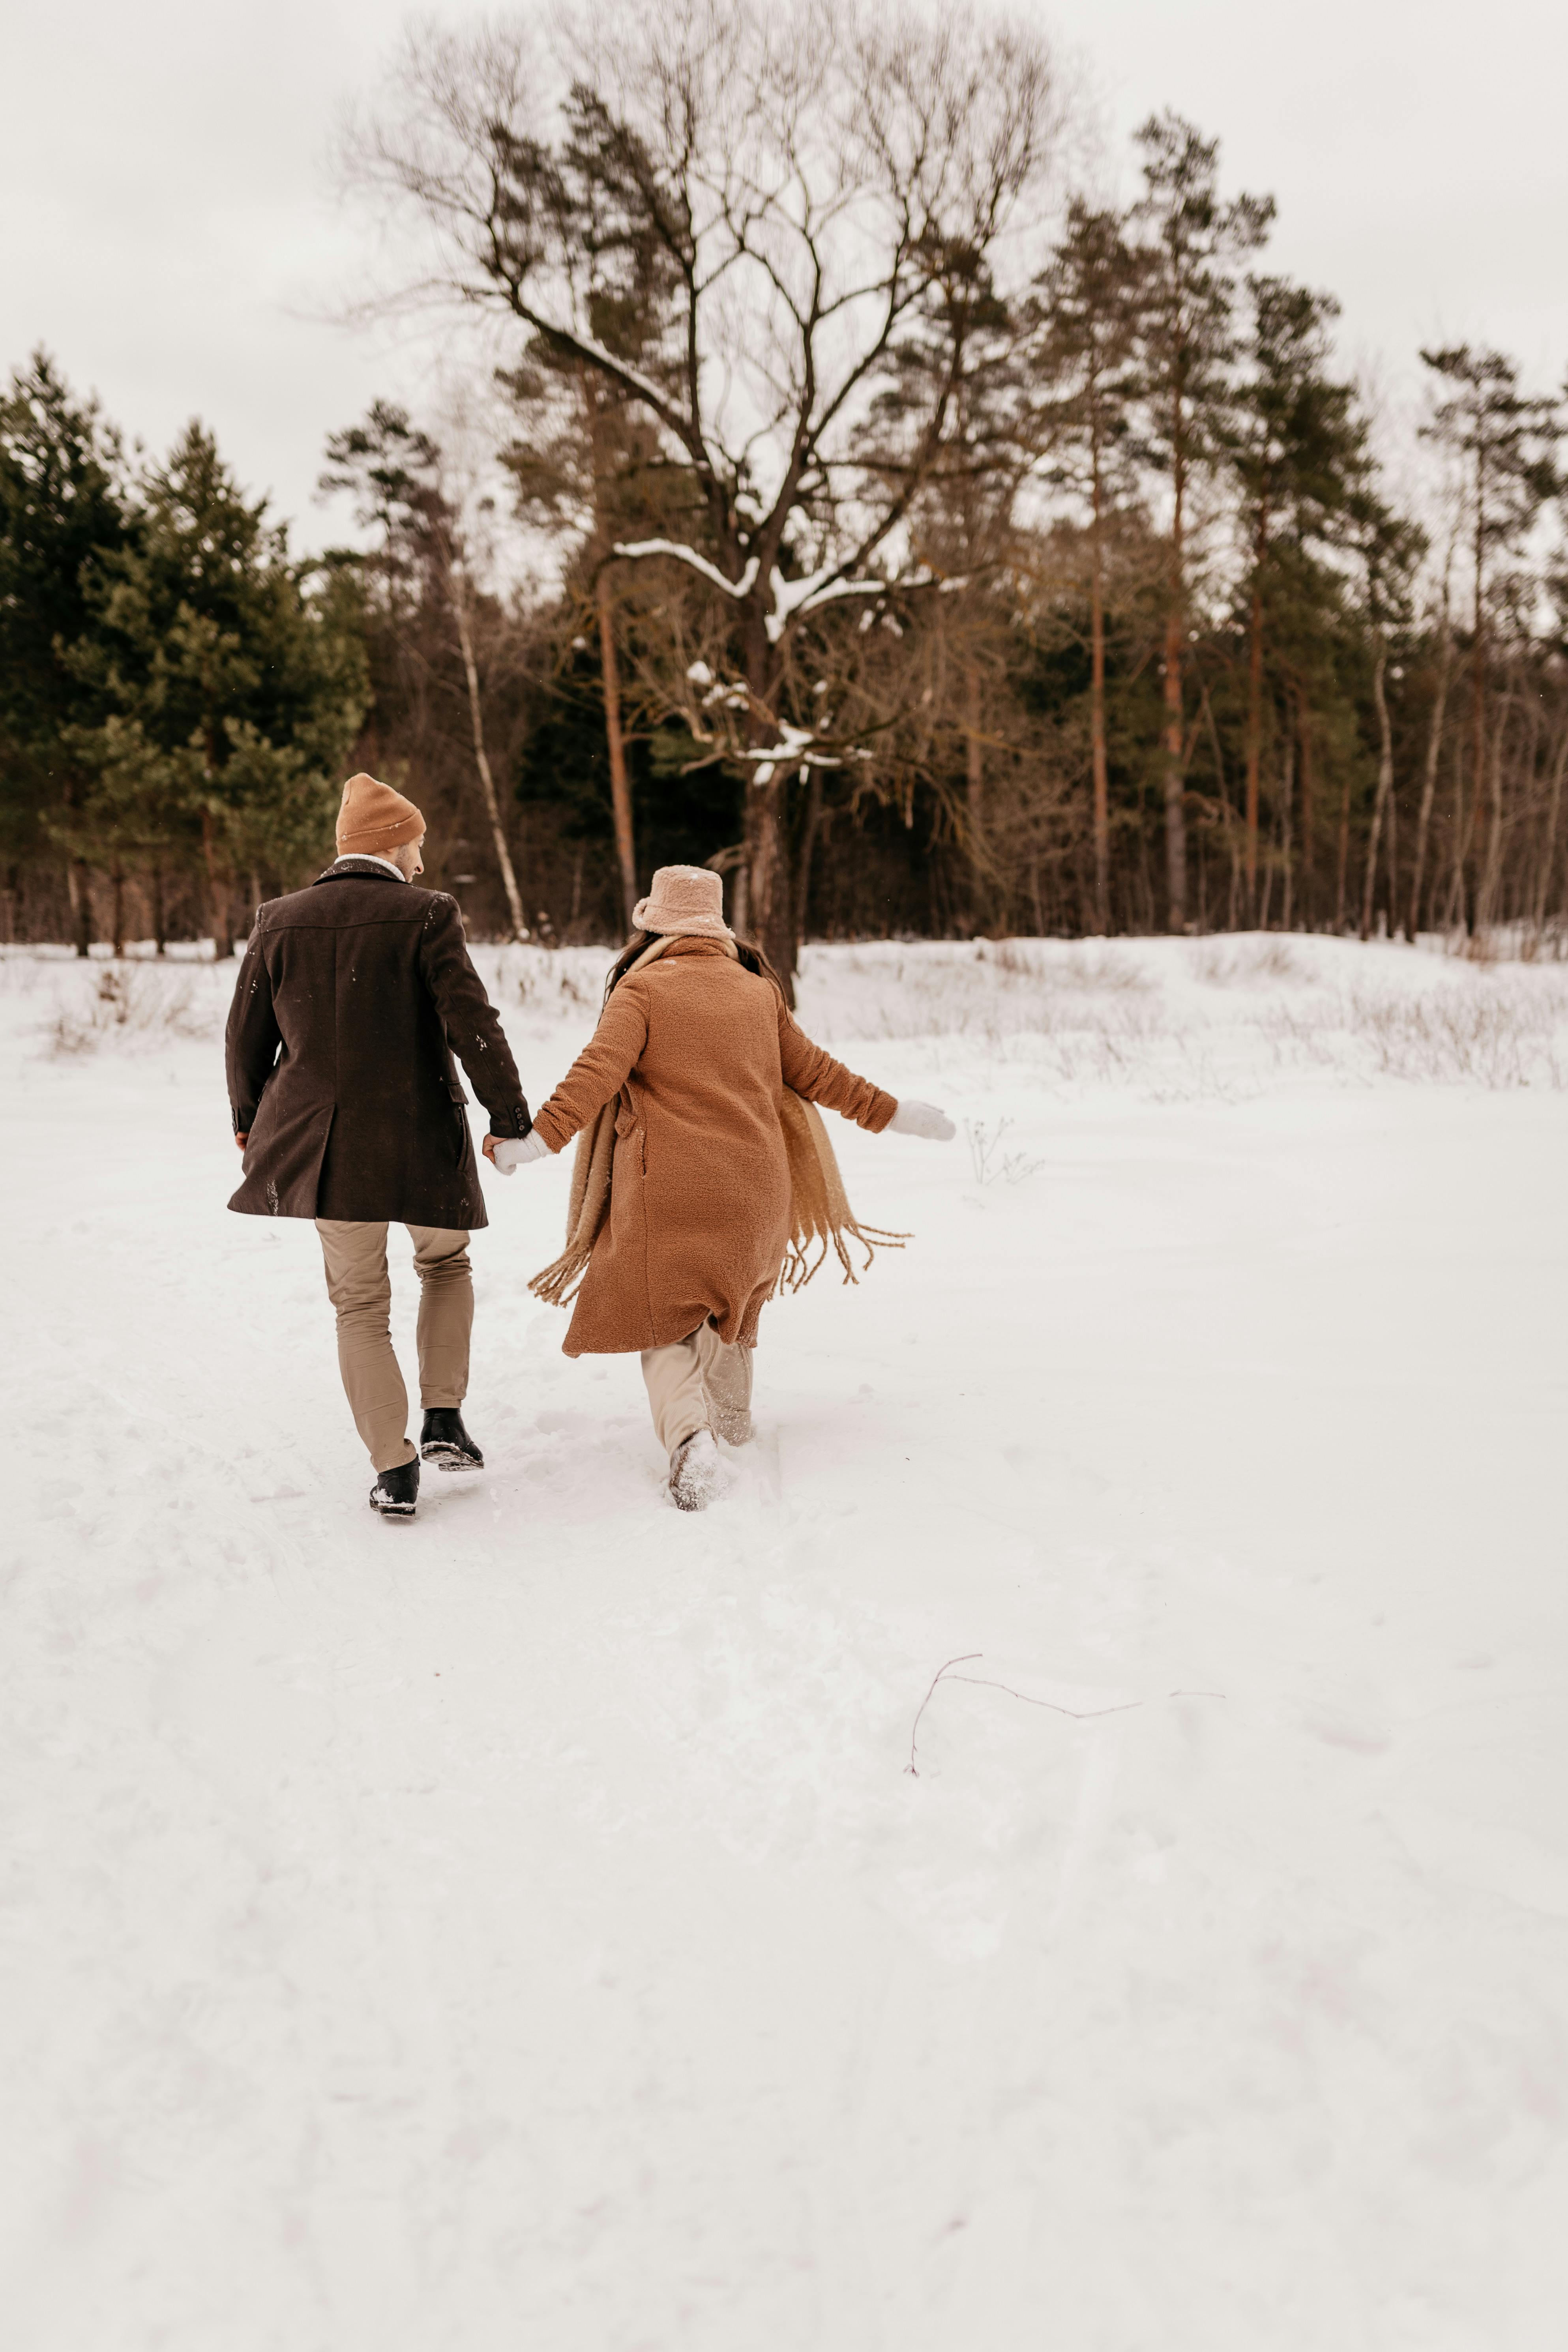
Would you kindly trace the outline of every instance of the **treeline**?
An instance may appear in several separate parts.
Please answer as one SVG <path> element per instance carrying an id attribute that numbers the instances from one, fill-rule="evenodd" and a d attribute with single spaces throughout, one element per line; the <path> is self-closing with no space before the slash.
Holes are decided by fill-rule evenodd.
<path id="1" fill-rule="evenodd" d="M 93 404 L 77 399 L 43 353 L 15 373 L 0 407 L 0 938 L 92 940 L 212 938 L 228 947 L 264 887 L 295 876 L 330 842 L 337 779 L 368 709 L 363 595 L 352 569 L 292 561 L 284 533 L 238 488 L 207 433 L 193 424 L 163 462 L 134 463 Z"/>
<path id="2" fill-rule="evenodd" d="M 432 823 L 430 869 L 491 935 L 614 937 L 658 862 L 710 862 L 728 876 L 734 917 L 788 970 L 803 936 L 1291 927 L 1487 938 L 1505 924 L 1562 949 L 1568 915 L 1568 654 L 1562 404 L 1528 389 L 1507 356 L 1471 345 L 1422 352 L 1429 395 L 1416 450 L 1396 452 L 1421 503 L 1407 512 L 1361 394 L 1335 367 L 1332 298 L 1267 269 L 1271 200 L 1225 190 L 1216 144 L 1169 114 L 1138 134 L 1136 195 L 1121 209 L 1074 201 L 1039 228 L 1066 126 L 1048 54 L 1014 28 L 745 4 L 618 16 L 563 68 L 505 28 L 413 40 L 394 93 L 362 136 L 360 179 L 384 227 L 410 210 L 437 258 L 426 289 L 496 319 L 508 358 L 458 425 L 384 404 L 329 440 L 323 485 L 353 497 L 364 544 L 302 565 L 194 426 L 163 466 L 131 467 L 113 432 L 38 357 L 0 406 L 0 917 L 14 936 L 123 934 L 133 896 L 141 935 L 231 937 L 249 898 L 298 879 L 328 847 L 338 782 L 352 760 L 415 793 Z"/>

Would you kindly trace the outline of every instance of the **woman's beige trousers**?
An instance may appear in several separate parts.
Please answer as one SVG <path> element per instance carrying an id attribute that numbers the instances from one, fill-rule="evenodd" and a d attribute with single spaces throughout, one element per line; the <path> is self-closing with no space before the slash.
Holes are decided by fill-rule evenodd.
<path id="1" fill-rule="evenodd" d="M 729 1444 L 745 1444 L 752 1436 L 751 1406 L 753 1349 L 724 1342 L 710 1321 L 678 1343 L 642 1351 L 641 1362 L 658 1441 L 668 1454 L 697 1431 L 706 1426 Z"/>
<path id="2" fill-rule="evenodd" d="M 416 1449 L 407 1435 L 407 1394 L 389 1335 L 391 1288 L 386 1255 L 387 1223 L 318 1220 L 329 1295 L 336 1310 L 340 1370 L 354 1420 L 378 1474 L 416 1458 Z M 416 1344 L 422 1407 L 459 1407 L 467 1392 L 473 1298 L 467 1231 L 408 1225 L 420 1286 Z"/>

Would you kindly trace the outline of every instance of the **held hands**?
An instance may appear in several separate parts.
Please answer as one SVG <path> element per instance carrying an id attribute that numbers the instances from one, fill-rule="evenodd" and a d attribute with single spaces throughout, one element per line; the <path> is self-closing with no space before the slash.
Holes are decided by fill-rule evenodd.
<path id="1" fill-rule="evenodd" d="M 484 1139 L 482 1148 L 484 1153 L 502 1174 L 510 1175 L 520 1166 L 548 1154 L 549 1148 L 536 1131 L 522 1139 L 500 1139 L 489 1134 Z M 237 1148 L 243 1152 L 248 1142 L 248 1133 L 237 1133 L 234 1139 Z"/>
<path id="2" fill-rule="evenodd" d="M 500 1139 L 487 1134 L 482 1146 L 483 1152 L 500 1174 L 510 1176 L 518 1168 L 536 1160 L 549 1155 L 549 1147 L 535 1129 L 524 1139 Z"/>
<path id="3" fill-rule="evenodd" d="M 904 1099 L 900 1101 L 887 1130 L 926 1139 L 945 1141 L 952 1139 L 956 1132 L 954 1125 L 940 1108 L 914 1099 Z"/>

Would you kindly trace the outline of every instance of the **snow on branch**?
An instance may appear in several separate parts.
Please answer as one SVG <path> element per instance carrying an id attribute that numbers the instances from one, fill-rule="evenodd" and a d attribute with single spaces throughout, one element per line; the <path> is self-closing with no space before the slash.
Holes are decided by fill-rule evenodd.
<path id="1" fill-rule="evenodd" d="M 732 739 L 716 755 L 750 768 L 753 785 L 768 786 L 782 773 L 804 774 L 808 769 L 837 767 L 872 758 L 869 750 L 833 734 L 834 719 L 820 709 L 813 723 L 803 726 L 775 717 L 764 703 L 760 703 L 743 679 L 717 677 L 705 661 L 698 659 L 688 666 L 685 678 L 699 692 L 695 709 L 689 704 L 681 714 L 697 740 L 709 744 L 718 741 L 717 731 L 703 722 L 707 714 L 750 714 L 764 722 L 773 740 L 763 745 L 742 745 Z M 827 695 L 827 680 L 818 679 L 813 689 L 814 698 Z"/>
<path id="2" fill-rule="evenodd" d="M 862 578 L 835 577 L 830 568 L 802 581 L 784 583 L 775 570 L 773 612 L 765 624 L 770 640 L 776 643 L 793 614 L 813 612 L 837 599 L 861 596 L 878 596 L 934 586 L 940 593 L 966 587 L 967 579 L 939 577 L 923 564 L 919 570 L 894 580 L 878 576 Z"/>
<path id="3" fill-rule="evenodd" d="M 610 375 L 618 379 L 639 397 L 663 419 L 669 419 L 672 414 L 668 397 L 658 386 L 629 362 L 615 354 L 590 334 L 574 327 L 569 330 L 554 330 L 563 341 L 570 341 L 583 354 Z"/>
<path id="4" fill-rule="evenodd" d="M 794 619 L 837 600 L 854 597 L 881 597 L 896 590 L 932 586 L 945 589 L 967 584 L 962 581 L 940 580 L 926 567 L 902 580 L 889 580 L 879 575 L 858 578 L 841 576 L 838 567 L 831 564 L 795 579 L 787 579 L 775 565 L 769 575 L 771 607 L 763 619 L 769 644 L 778 645 Z M 750 557 L 738 580 L 729 580 L 710 560 L 686 543 L 659 539 L 636 542 L 616 542 L 613 551 L 617 557 L 633 560 L 661 556 L 683 562 L 731 600 L 742 603 L 750 595 L 758 577 L 758 558 Z"/>
<path id="5" fill-rule="evenodd" d="M 773 607 L 763 623 L 770 643 L 778 644 L 794 614 L 810 612 L 838 597 L 883 593 L 888 583 L 879 578 L 855 580 L 836 578 L 833 566 L 795 581 L 786 581 L 775 567 L 772 574 Z"/>
<path id="6" fill-rule="evenodd" d="M 817 749 L 821 739 L 815 730 L 796 726 L 786 720 L 777 723 L 778 740 L 771 746 L 737 751 L 733 757 L 753 766 L 752 782 L 759 787 L 772 783 L 780 770 L 802 771 L 810 766 L 827 767 L 842 764 L 837 757 Z"/>
<path id="7" fill-rule="evenodd" d="M 756 557 L 750 558 L 738 581 L 730 581 L 709 559 L 684 543 L 660 540 L 616 544 L 613 552 L 619 557 L 634 560 L 662 555 L 687 563 L 721 592 L 739 602 L 749 593 L 756 577 L 758 565 Z"/>

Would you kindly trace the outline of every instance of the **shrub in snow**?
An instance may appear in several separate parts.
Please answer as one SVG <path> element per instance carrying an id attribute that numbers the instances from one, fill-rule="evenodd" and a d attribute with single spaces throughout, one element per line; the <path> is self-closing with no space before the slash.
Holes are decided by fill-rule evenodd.
<path id="1" fill-rule="evenodd" d="M 233 967 L 220 968 L 216 975 L 191 970 L 168 971 L 119 963 L 89 966 L 71 977 L 76 983 L 61 992 L 47 1028 L 48 1050 L 57 1056 L 88 1053 L 112 1040 L 155 1042 L 161 1038 L 209 1039 L 220 1034 L 233 982 Z"/>
<path id="2" fill-rule="evenodd" d="M 1267 981 L 1305 982 L 1312 980 L 1312 972 L 1284 938 L 1276 935 L 1235 941 L 1215 939 L 1203 941 L 1190 951 L 1189 965 L 1194 978 L 1208 985 L 1227 986 Z"/>

